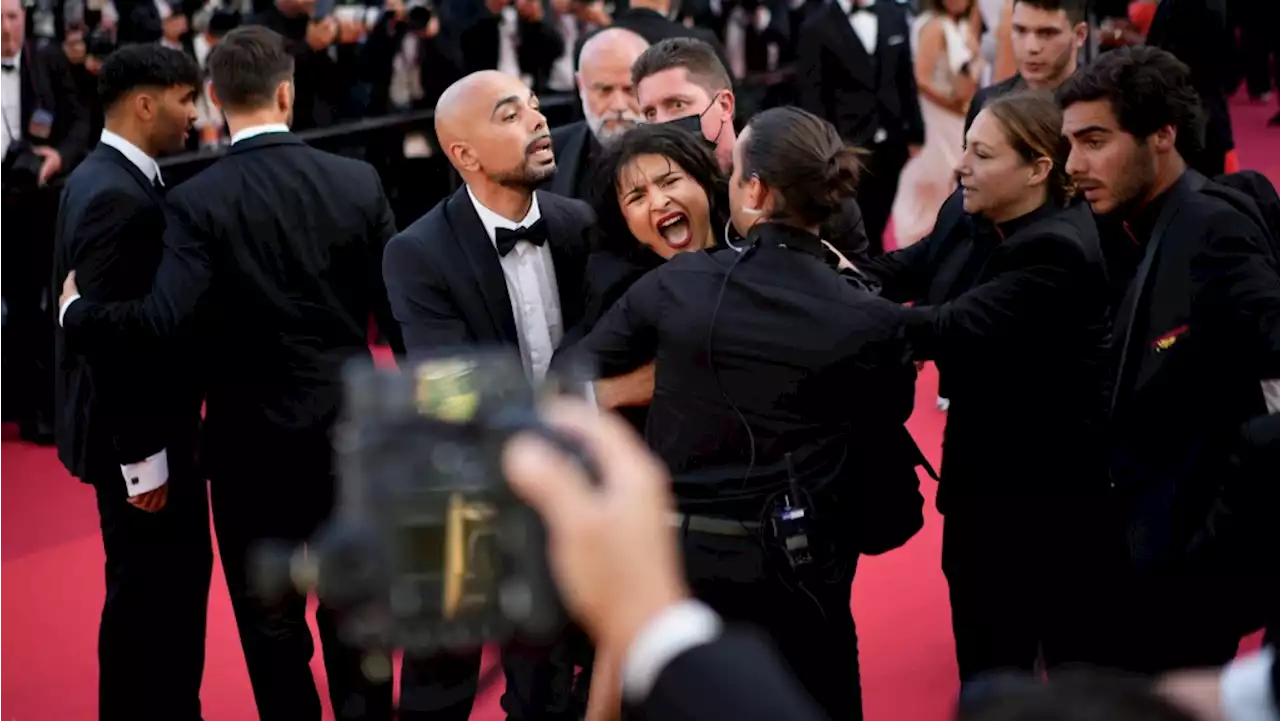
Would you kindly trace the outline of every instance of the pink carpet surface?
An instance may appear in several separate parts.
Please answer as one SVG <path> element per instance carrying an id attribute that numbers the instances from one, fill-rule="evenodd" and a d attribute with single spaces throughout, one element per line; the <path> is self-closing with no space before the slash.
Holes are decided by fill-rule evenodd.
<path id="1" fill-rule="evenodd" d="M 0 451 L 0 592 L 3 596 L 0 623 L 0 715 L 6 721 L 86 721 L 96 718 L 96 633 L 103 592 L 103 558 L 93 491 L 67 475 L 52 450 L 20 442 L 7 426 Z M 852 608 L 859 628 L 865 712 L 868 721 L 940 721 L 948 717 L 958 688 L 945 581 L 939 567 L 942 519 L 932 510 L 934 482 L 922 476 L 927 506 L 926 528 L 900 550 L 861 561 L 853 588 Z M 215 566 L 209 604 L 209 630 L 203 691 L 204 717 L 209 721 L 244 721 L 257 717 L 220 565 Z M 1265 126 L 1275 107 L 1254 105 L 1237 98 L 1232 107 L 1242 167 L 1260 170 L 1280 184 L 1280 131 Z M 919 378 L 915 412 L 908 425 L 931 462 L 938 465 L 945 414 L 935 409 L 936 373 L 928 366 Z M 496 687 L 477 700 L 472 720 L 493 721 L 501 718 Z M 321 685 L 325 681 L 319 656 L 311 663 Z"/>

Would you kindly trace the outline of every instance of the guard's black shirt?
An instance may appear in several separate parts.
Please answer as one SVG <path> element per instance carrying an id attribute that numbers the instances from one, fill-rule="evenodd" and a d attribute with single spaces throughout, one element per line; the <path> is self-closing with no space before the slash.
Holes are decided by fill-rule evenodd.
<path id="1" fill-rule="evenodd" d="M 597 360 L 603 377 L 625 373 L 656 358 L 656 384 L 646 428 L 646 440 L 671 469 L 681 501 L 701 491 L 690 487 L 703 472 L 723 470 L 740 484 L 747 465 L 759 469 L 781 466 L 786 453 L 796 452 L 797 464 L 843 452 L 850 436 L 874 450 L 853 450 L 860 463 L 902 465 L 898 450 L 911 456 L 905 467 L 914 467 L 914 446 L 908 451 L 896 445 L 909 440 L 901 428 L 912 411 L 915 373 L 902 336 L 902 307 L 852 286 L 824 260 L 825 252 L 817 236 L 788 226 L 770 223 L 757 226 L 750 234 L 751 249 L 741 255 L 730 249 L 679 255 L 638 280 L 577 347 Z"/>

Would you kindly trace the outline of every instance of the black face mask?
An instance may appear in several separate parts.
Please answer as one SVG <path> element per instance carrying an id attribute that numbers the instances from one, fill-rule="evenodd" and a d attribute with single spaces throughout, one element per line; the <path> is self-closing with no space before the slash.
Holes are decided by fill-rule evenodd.
<path id="1" fill-rule="evenodd" d="M 703 132 L 701 123 L 702 119 L 716 104 L 718 98 L 713 98 L 711 103 L 702 113 L 674 119 L 668 121 L 664 124 L 684 130 L 694 135 L 699 139 L 709 148 L 714 150 L 717 145 L 719 136 L 723 129 L 723 124 L 715 139 L 708 139 Z"/>

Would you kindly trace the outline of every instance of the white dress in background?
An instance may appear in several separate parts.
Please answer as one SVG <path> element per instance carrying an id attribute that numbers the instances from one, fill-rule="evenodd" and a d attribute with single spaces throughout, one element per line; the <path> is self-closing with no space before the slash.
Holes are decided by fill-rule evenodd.
<path id="1" fill-rule="evenodd" d="M 893 227 L 899 249 L 914 244 L 930 232 L 942 204 L 955 188 L 954 169 L 962 153 L 964 125 L 964 117 L 938 105 L 921 93 L 920 102 L 925 128 L 925 144 L 917 156 L 908 161 L 901 174 L 899 188 L 892 210 Z M 935 13 L 926 13 L 915 19 L 912 29 L 914 45 L 918 53 L 920 32 L 927 22 L 936 20 L 942 24 L 947 47 L 938 56 L 938 61 L 932 72 L 935 86 L 946 92 L 952 88 L 964 65 L 974 60 L 969 41 L 969 25 Z"/>

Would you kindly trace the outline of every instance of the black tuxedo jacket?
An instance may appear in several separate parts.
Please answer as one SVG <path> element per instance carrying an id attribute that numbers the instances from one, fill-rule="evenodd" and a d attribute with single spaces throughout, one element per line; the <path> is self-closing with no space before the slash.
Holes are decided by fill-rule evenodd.
<path id="1" fill-rule="evenodd" d="M 699 721 L 712 718 L 733 719 L 737 721 L 821 721 L 827 717 L 786 667 L 768 641 L 755 632 L 729 632 L 711 643 L 692 648 L 673 659 L 659 674 L 651 691 L 640 707 L 643 718 L 667 721 Z"/>
<path id="2" fill-rule="evenodd" d="M 551 134 L 557 165 L 557 172 L 543 188 L 559 195 L 590 202 L 587 192 L 593 181 L 594 169 L 589 162 L 598 144 L 585 120 L 580 120 L 573 123 L 553 129 Z"/>
<path id="3" fill-rule="evenodd" d="M 391 320 L 381 276 L 382 249 L 395 231 L 394 219 L 376 172 L 369 164 L 313 149 L 291 133 L 267 133 L 238 142 L 215 164 L 168 194 L 171 213 L 165 236 L 165 252 L 150 296 L 128 304 L 73 303 L 65 317 L 67 333 L 100 346 L 126 339 L 167 337 L 194 320 L 207 362 L 206 444 L 211 475 L 234 470 L 229 464 L 246 454 L 279 451 L 285 443 L 314 448 L 316 463 L 329 463 L 328 432 L 336 418 L 341 394 L 340 367 L 350 357 L 368 357 L 369 320 L 375 314 L 394 348 L 401 349 L 397 325 Z"/>
<path id="4" fill-rule="evenodd" d="M 801 107 L 832 122 L 847 141 L 860 146 L 870 146 L 878 128 L 887 131 L 886 143 L 924 144 L 924 129 L 914 74 L 908 17 L 904 8 L 892 2 L 882 1 L 872 6 L 878 18 L 878 35 L 875 54 L 870 56 L 838 3 L 833 1 L 807 21 L 800 33 L 796 79 Z"/>
<path id="5" fill-rule="evenodd" d="M 1211 181 L 1190 170 L 1124 228 L 1109 228 L 1113 243 L 1135 245 L 1143 254 L 1118 308 L 1113 331 L 1113 381 L 1110 401 L 1111 479 L 1127 501 L 1130 560 L 1141 571 L 1178 564 L 1194 533 L 1200 530 L 1228 471 L 1230 453 L 1242 422 L 1266 412 L 1259 380 L 1280 377 L 1280 271 L 1263 228 L 1220 195 L 1233 192 L 1216 185 L 1213 193 L 1205 192 Z M 1241 195 L 1240 206 L 1253 204 Z"/>
<path id="6" fill-rule="evenodd" d="M 173 444 L 181 431 L 192 442 L 199 419 L 198 387 L 189 376 L 189 363 L 176 344 L 161 345 L 147 338 L 109 344 L 81 343 L 75 332 L 55 331 L 57 436 L 58 456 L 71 474 L 89 482 L 122 480 L 115 466 L 139 461 Z M 68 272 L 75 269 L 82 298 L 71 305 L 69 315 L 94 301 L 124 301 L 148 294 L 162 253 L 165 222 L 162 197 L 143 173 L 116 149 L 101 144 L 69 178 L 61 198 L 56 231 L 53 287 L 58 288 Z"/>
<path id="7" fill-rule="evenodd" d="M 884 297 L 916 305 L 908 310 L 907 337 L 917 360 L 934 360 L 946 379 L 948 397 L 952 400 L 945 431 L 945 452 L 937 505 L 945 512 L 949 507 L 992 507 L 993 499 L 1078 496 L 1100 498 L 1106 489 L 1098 446 L 1100 425 L 1104 419 L 1110 293 L 1097 228 L 1088 206 L 1081 203 L 1064 209 L 1048 205 L 998 227 L 964 212 L 959 190 L 944 203 L 932 233 L 920 242 L 859 266 L 882 283 Z M 1044 404 L 1046 378 L 1053 389 L 1054 403 Z M 1026 473 L 1035 467 L 1038 482 L 1028 485 Z"/>
<path id="8" fill-rule="evenodd" d="M 406 349 L 413 358 L 473 350 L 478 346 L 518 346 L 518 336 L 499 256 L 483 227 L 465 185 L 391 240 L 383 260 L 383 271 L 393 313 L 402 330 Z M 583 314 L 583 281 L 594 214 L 585 203 L 536 190 L 541 214 L 547 228 L 565 329 L 577 326 Z"/>
<path id="9" fill-rule="evenodd" d="M 21 107 L 20 126 L 10 129 L 14 138 L 20 137 L 35 145 L 47 145 L 56 149 L 61 156 L 63 172 L 69 172 L 85 155 L 91 147 L 89 110 L 82 104 L 73 75 L 60 46 L 39 49 L 29 41 L 24 45 L 18 72 L 21 76 Z M 44 110 L 54 117 L 47 137 L 36 137 L 31 132 L 31 119 L 36 110 Z"/>

